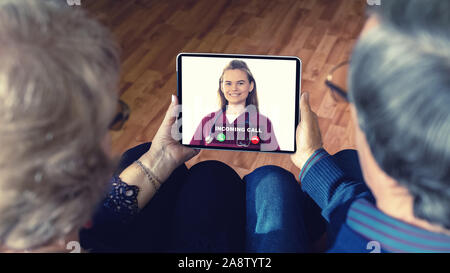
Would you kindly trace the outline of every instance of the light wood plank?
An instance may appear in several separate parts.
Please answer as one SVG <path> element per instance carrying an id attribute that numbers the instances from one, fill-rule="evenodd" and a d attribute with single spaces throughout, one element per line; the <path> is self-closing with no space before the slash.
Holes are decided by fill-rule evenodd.
<path id="1" fill-rule="evenodd" d="M 82 5 L 111 29 L 117 38 L 122 50 L 122 74 L 119 88 L 122 99 L 129 103 L 132 113 L 130 119 L 121 131 L 112 133 L 113 153 L 118 155 L 137 144 L 147 141 L 151 141 L 159 126 L 170 102 L 170 95 L 176 93 L 175 57 L 180 52 L 202 52 L 293 55 L 301 58 L 304 66 L 302 83 L 303 89 L 310 92 L 312 108 L 318 115 L 325 148 L 331 153 L 348 148 L 354 148 L 354 125 L 350 119 L 349 106 L 335 102 L 324 84 L 325 77 L 330 68 L 348 58 L 365 21 L 364 1 L 356 0 L 255 0 L 243 1 L 216 0 L 172 0 L 168 1 L 146 0 L 85 0 Z M 270 164 L 280 166 L 290 171 L 297 177 L 299 170 L 291 163 L 289 155 L 243 152 L 203 150 L 199 155 L 186 163 L 188 167 L 205 160 L 219 160 L 233 167 L 241 177 L 261 166 Z"/>

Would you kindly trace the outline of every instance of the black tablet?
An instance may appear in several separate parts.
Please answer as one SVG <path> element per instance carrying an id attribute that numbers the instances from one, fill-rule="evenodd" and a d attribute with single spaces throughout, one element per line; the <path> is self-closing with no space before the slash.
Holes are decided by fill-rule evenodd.
<path id="1" fill-rule="evenodd" d="M 296 127 L 299 121 L 299 105 L 301 77 L 301 61 L 298 57 L 286 56 L 244 55 L 189 53 L 180 53 L 177 57 L 178 97 L 181 107 L 180 124 L 181 138 L 180 142 L 184 145 L 197 148 L 284 153 L 294 153 L 296 149 L 295 137 Z"/>

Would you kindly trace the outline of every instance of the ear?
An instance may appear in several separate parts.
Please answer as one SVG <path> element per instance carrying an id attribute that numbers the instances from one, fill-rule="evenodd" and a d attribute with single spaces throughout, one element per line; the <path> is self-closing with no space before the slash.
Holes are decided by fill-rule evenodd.
<path id="1" fill-rule="evenodd" d="M 250 89 L 249 93 L 253 91 L 254 87 L 254 82 L 252 81 L 250 85 Z"/>

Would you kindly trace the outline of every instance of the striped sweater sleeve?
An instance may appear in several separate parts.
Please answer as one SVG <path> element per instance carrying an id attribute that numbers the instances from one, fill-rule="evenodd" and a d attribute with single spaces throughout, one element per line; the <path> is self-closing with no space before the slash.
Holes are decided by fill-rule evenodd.
<path id="1" fill-rule="evenodd" d="M 333 212 L 340 207 L 355 199 L 364 196 L 371 195 L 369 190 L 363 181 L 356 181 L 347 175 L 339 166 L 333 157 L 326 152 L 322 147 L 312 155 L 305 164 L 300 173 L 299 178 L 301 182 L 302 188 L 318 205 L 322 210 L 322 214 L 327 221 L 330 221 Z"/>

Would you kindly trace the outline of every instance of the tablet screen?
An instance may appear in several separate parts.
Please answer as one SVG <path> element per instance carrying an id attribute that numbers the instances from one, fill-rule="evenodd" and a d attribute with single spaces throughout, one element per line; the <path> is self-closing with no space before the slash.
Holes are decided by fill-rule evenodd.
<path id="1" fill-rule="evenodd" d="M 300 85 L 301 61 L 296 57 L 209 54 L 180 53 L 177 59 L 178 87 L 178 95 L 182 113 L 181 124 L 181 144 L 199 148 L 238 150 L 289 153 L 295 152 L 295 134 L 299 113 L 298 105 Z"/>

